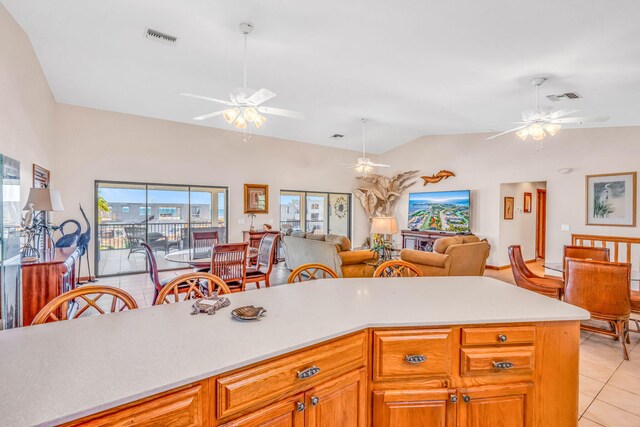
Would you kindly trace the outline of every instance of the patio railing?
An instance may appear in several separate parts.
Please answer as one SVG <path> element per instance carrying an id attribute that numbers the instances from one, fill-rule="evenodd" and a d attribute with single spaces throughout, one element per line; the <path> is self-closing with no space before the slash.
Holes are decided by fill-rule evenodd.
<path id="1" fill-rule="evenodd" d="M 129 241 L 125 229 L 131 227 L 138 227 L 144 230 L 145 224 L 135 223 L 104 223 L 98 225 L 98 234 L 100 250 L 129 249 Z M 190 228 L 189 224 L 178 222 L 164 222 L 150 223 L 146 224 L 147 229 L 147 233 L 158 233 L 163 235 L 167 240 L 180 242 L 184 239 L 188 238 L 188 229 L 192 228 L 213 227 L 215 225 L 210 220 L 205 222 L 192 222 Z M 215 224 L 216 227 L 220 224 Z"/>

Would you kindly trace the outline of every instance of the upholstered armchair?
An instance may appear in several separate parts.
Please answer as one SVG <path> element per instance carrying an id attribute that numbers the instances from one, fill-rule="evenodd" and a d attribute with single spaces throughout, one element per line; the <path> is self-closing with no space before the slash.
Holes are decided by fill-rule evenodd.
<path id="1" fill-rule="evenodd" d="M 514 278 L 517 286 L 557 299 L 561 299 L 564 291 L 564 285 L 563 281 L 559 279 L 540 277 L 529 270 L 524 261 L 520 245 L 513 245 L 508 248 L 509 257 Z"/>
<path id="2" fill-rule="evenodd" d="M 456 236 L 441 238 L 436 241 L 433 246 L 433 252 L 418 251 L 409 249 L 403 249 L 400 255 L 401 259 L 417 266 L 424 276 L 483 276 L 490 249 L 489 243 L 482 241 L 476 236 L 469 236 Z"/>

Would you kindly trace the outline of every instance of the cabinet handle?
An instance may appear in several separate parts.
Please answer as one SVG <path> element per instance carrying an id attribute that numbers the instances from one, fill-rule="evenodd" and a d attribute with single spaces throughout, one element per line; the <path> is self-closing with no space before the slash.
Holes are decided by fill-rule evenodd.
<path id="1" fill-rule="evenodd" d="M 405 361 L 412 364 L 419 364 L 424 363 L 427 359 L 425 356 L 421 355 L 405 355 Z"/>
<path id="2" fill-rule="evenodd" d="M 313 406 L 317 406 L 319 402 L 319 397 L 315 396 L 313 396 L 310 401 Z"/>
<path id="3" fill-rule="evenodd" d="M 508 341 L 506 340 L 508 339 L 506 335 L 502 334 L 498 335 L 498 340 L 503 343 Z"/>
<path id="4" fill-rule="evenodd" d="M 317 366 L 313 366 L 297 372 L 297 378 L 300 380 L 311 378 L 320 372 L 320 368 L 316 367 Z"/>
<path id="5" fill-rule="evenodd" d="M 450 395 L 450 399 L 451 403 L 453 403 L 454 404 L 458 402 L 458 397 L 455 395 Z"/>
<path id="6" fill-rule="evenodd" d="M 500 362 L 494 362 L 496 361 L 492 362 L 494 368 L 503 370 L 510 369 L 514 367 L 514 364 L 511 362 L 506 361 Z"/>
<path id="7" fill-rule="evenodd" d="M 471 400 L 471 397 L 467 395 L 463 395 L 463 400 L 466 404 L 467 403 Z"/>
<path id="8" fill-rule="evenodd" d="M 302 412 L 304 411 L 306 407 L 304 403 L 302 402 L 297 402 L 296 405 L 296 409 L 298 412 Z"/>

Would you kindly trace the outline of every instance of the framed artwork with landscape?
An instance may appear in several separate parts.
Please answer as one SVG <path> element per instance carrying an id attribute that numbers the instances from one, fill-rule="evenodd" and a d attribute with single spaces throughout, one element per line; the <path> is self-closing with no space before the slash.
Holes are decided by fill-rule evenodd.
<path id="1" fill-rule="evenodd" d="M 609 174 L 586 175 L 586 225 L 623 226 L 635 227 L 636 223 L 636 190 L 637 172 L 625 172 Z"/>
<path id="2" fill-rule="evenodd" d="M 268 214 L 268 185 L 252 184 L 244 184 L 244 214 Z"/>

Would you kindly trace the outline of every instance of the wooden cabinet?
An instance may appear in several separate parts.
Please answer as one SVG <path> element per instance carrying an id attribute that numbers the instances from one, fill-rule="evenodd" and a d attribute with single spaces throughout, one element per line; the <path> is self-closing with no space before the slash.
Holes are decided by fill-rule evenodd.
<path id="1" fill-rule="evenodd" d="M 207 398 L 210 394 L 208 390 L 208 380 L 197 383 L 164 393 L 106 412 L 69 423 L 63 426 L 105 427 L 122 426 L 151 427 L 161 426 L 182 427 L 197 427 L 205 425 L 210 416 L 210 405 Z"/>
<path id="2" fill-rule="evenodd" d="M 365 427 L 367 423 L 367 382 L 365 369 L 360 369 L 319 385 L 306 393 L 306 427 L 322 427 L 326 426 L 339 427 Z"/>
<path id="3" fill-rule="evenodd" d="M 533 426 L 532 383 L 523 384 L 509 384 L 497 386 L 484 386 L 459 390 L 458 405 L 458 427 L 526 427 Z"/>
<path id="4" fill-rule="evenodd" d="M 373 416 L 372 425 L 378 427 L 409 427 L 418 426 L 451 427 L 456 426 L 456 405 L 457 397 L 454 390 L 440 389 L 433 390 L 407 390 L 373 391 Z"/>
<path id="5" fill-rule="evenodd" d="M 240 418 L 221 425 L 221 427 L 302 427 L 305 425 L 305 414 L 304 410 L 306 406 L 304 394 L 298 394 L 291 397 L 284 399 L 266 407 L 258 410 Z"/>
<path id="6" fill-rule="evenodd" d="M 59 248 L 55 250 L 52 256 L 44 256 L 34 263 L 26 263 L 22 265 L 22 290 L 23 312 L 23 326 L 30 325 L 37 314 L 46 304 L 56 297 L 75 288 L 76 280 L 75 267 L 79 254 L 75 246 L 71 248 Z"/>

